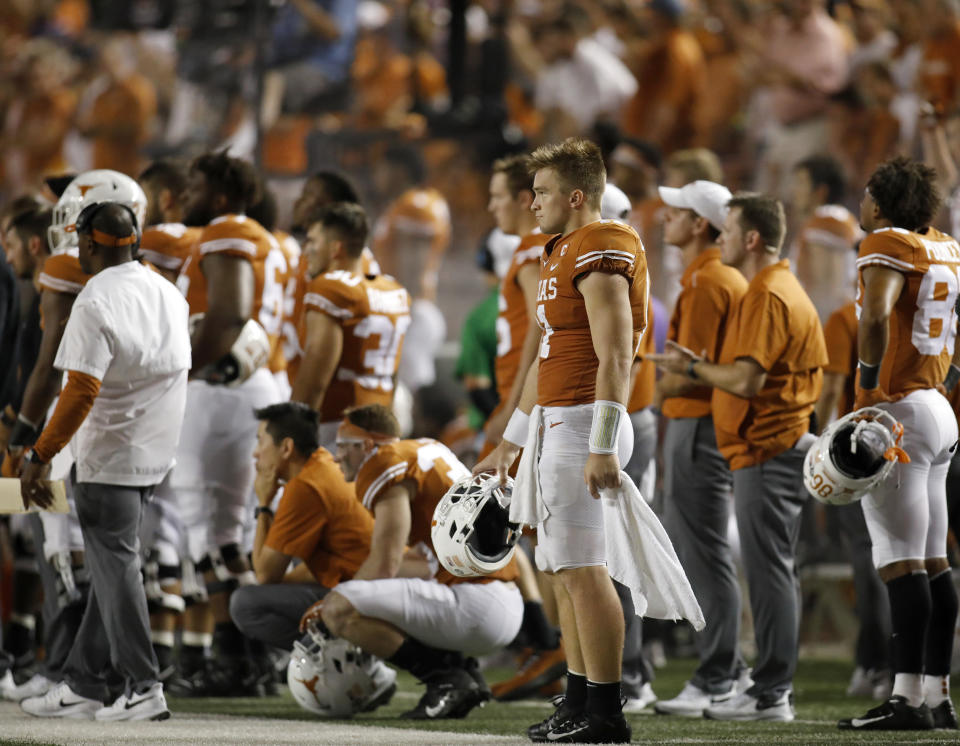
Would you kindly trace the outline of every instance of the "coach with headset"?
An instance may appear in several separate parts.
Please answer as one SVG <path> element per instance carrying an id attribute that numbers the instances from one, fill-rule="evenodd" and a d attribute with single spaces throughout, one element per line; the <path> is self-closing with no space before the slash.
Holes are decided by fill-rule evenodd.
<path id="1" fill-rule="evenodd" d="M 183 418 L 191 357 L 187 303 L 171 283 L 136 260 L 140 232 L 133 210 L 118 202 L 101 202 L 87 206 L 76 220 L 81 268 L 93 276 L 76 298 L 54 364 L 69 376 L 53 414 L 25 461 L 21 474 L 23 502 L 48 507 L 53 499 L 45 482 L 51 459 L 73 438 L 76 449 L 75 496 L 91 578 L 91 598 L 73 646 L 64 666 L 64 681 L 42 696 L 22 701 L 23 710 L 35 716 L 120 720 L 162 719 L 169 716 L 150 639 L 147 605 L 140 573 L 137 533 L 143 506 L 171 467 Z"/>

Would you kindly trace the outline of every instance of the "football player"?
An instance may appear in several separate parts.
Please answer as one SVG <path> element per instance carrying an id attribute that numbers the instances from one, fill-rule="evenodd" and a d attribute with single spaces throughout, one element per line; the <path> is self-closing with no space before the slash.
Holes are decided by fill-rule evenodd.
<path id="1" fill-rule="evenodd" d="M 187 610 L 181 661 L 183 677 L 172 690 L 187 694 L 192 689 L 228 694 L 251 691 L 251 672 L 245 662 L 245 640 L 229 617 L 229 593 L 241 583 L 254 581 L 241 544 L 252 513 L 254 472 L 252 453 L 258 424 L 252 411 L 277 401 L 278 395 L 271 372 L 262 364 L 244 380 L 233 380 L 225 361 L 245 351 L 232 349 L 250 320 L 256 320 L 266 331 L 280 328 L 284 288 L 265 267 L 285 261 L 274 237 L 244 213 L 248 206 L 256 202 L 258 178 L 252 166 L 223 152 L 204 154 L 191 161 L 183 201 L 184 223 L 203 228 L 177 282 L 187 299 L 192 316 L 203 313 L 192 335 L 193 359 L 186 415 L 170 484 L 176 494 L 186 534 L 185 556 L 204 576 L 213 620 L 199 602 Z M 204 674 L 204 648 L 210 639 L 211 620 L 216 627 L 213 633 L 219 652 L 217 667 Z"/>
<path id="2" fill-rule="evenodd" d="M 181 198 L 186 188 L 187 165 L 173 160 L 158 160 L 146 168 L 136 179 L 143 189 L 147 199 L 146 221 L 141 240 L 140 253 L 148 261 L 165 277 L 175 283 L 185 260 L 190 254 L 200 235 L 201 227 L 188 227 L 182 223 L 183 214 Z"/>
<path id="3" fill-rule="evenodd" d="M 397 418 L 383 405 L 373 404 L 348 411 L 336 434 L 337 459 L 347 481 L 356 482 L 356 496 L 375 518 L 370 554 L 351 580 L 340 584 L 306 615 L 306 619 L 320 615 L 329 632 L 410 673 L 428 686 L 417 706 L 402 716 L 414 719 L 462 718 L 491 695 L 474 661 L 463 656 L 488 654 L 507 645 L 519 630 L 524 605 L 514 582 L 516 572 L 514 562 L 488 576 L 459 578 L 442 569 L 433 577 L 398 577 L 407 546 L 436 563 L 431 537 L 431 525 L 435 508 L 451 486 L 470 472 L 445 445 L 430 439 L 400 440 Z"/>
<path id="4" fill-rule="evenodd" d="M 598 491 L 620 486 L 620 467 L 627 462 L 632 448 L 632 430 L 626 422 L 630 369 L 646 324 L 647 272 L 640 239 L 632 228 L 599 218 L 606 175 L 599 147 L 588 141 L 571 138 L 560 144 L 541 147 L 531 155 L 535 198 L 531 207 L 544 234 L 562 234 L 549 239 L 542 254 L 536 314 L 542 332 L 537 359 L 523 375 L 526 379 L 519 406 L 512 415 L 500 444 L 474 470 L 506 474 L 527 439 L 529 413 L 536 402 L 543 407 L 542 451 L 537 470 L 548 517 L 538 526 L 537 567 L 555 576 L 561 630 L 568 658 L 568 682 L 564 702 L 553 715 L 527 732 L 533 739 L 561 742 L 629 742 L 631 730 L 622 713 L 620 684 L 625 622 L 619 599 L 607 571 L 604 527 Z"/>
<path id="5" fill-rule="evenodd" d="M 305 247 L 305 258 L 310 279 L 304 298 L 305 317 L 300 332 L 303 355 L 293 387 L 292 400 L 306 403 L 320 412 L 320 444 L 329 449 L 334 446 L 337 426 L 346 408 L 373 403 L 391 405 L 404 337 L 411 321 L 409 293 L 390 276 L 363 276 L 363 252 L 368 230 L 366 215 L 362 207 L 354 203 L 337 203 L 321 209 L 310 226 Z"/>
<path id="6" fill-rule="evenodd" d="M 957 420 L 947 400 L 935 390 L 939 383 L 952 390 L 958 371 L 950 366 L 955 344 L 960 246 L 955 239 L 929 226 L 941 206 L 934 168 L 900 157 L 880 165 L 870 178 L 860 205 L 861 226 L 869 233 L 860 245 L 857 267 L 860 273 L 858 342 L 859 372 L 855 406 L 877 405 L 898 420 L 904 427 L 902 446 L 911 462 L 896 464 L 894 473 L 861 502 L 873 545 L 873 561 L 887 587 L 891 607 L 893 690 L 891 698 L 862 717 L 840 720 L 840 728 L 891 730 L 957 728 L 957 720 L 949 694 L 950 665 L 958 603 L 946 555 L 947 520 L 945 487 L 947 470 L 957 441 Z"/>

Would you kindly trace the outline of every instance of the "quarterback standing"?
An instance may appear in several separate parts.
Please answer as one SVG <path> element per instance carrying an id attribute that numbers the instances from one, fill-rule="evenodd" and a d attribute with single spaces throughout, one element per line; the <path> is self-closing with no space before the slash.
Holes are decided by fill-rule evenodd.
<path id="1" fill-rule="evenodd" d="M 474 468 L 476 472 L 494 470 L 504 477 L 527 439 L 529 413 L 536 403 L 543 407 L 543 439 L 538 475 L 548 516 L 538 527 L 537 566 L 555 575 L 561 630 L 568 659 L 568 683 L 564 701 L 554 714 L 527 732 L 533 740 L 557 742 L 629 742 L 631 730 L 622 713 L 620 688 L 625 618 L 608 570 L 599 490 L 619 487 L 621 465 L 628 461 L 633 439 L 626 412 L 631 364 L 646 324 L 647 293 L 645 256 L 635 230 L 599 216 L 606 175 L 599 147 L 589 141 L 572 138 L 559 144 L 540 147 L 531 156 L 535 197 L 532 207 L 543 234 L 560 234 L 547 242 L 542 255 L 536 313 L 542 331 L 538 357 L 530 367 L 521 399 L 497 448 Z"/>
<path id="2" fill-rule="evenodd" d="M 887 589 L 891 606 L 893 690 L 891 698 L 862 717 L 840 720 L 842 729 L 910 730 L 937 727 L 957 729 L 957 720 L 949 695 L 949 674 L 958 602 L 946 555 L 947 522 L 946 476 L 957 439 L 957 421 L 948 401 L 935 390 L 941 382 L 949 392 L 955 384 L 956 369 L 950 367 L 955 341 L 960 246 L 955 239 L 928 226 L 941 206 L 933 168 L 898 157 L 879 166 L 870 179 L 861 202 L 861 225 L 869 234 L 861 243 L 857 263 L 860 275 L 858 343 L 859 377 L 856 394 L 857 407 L 877 404 L 904 425 L 903 447 L 911 462 L 897 464 L 891 476 L 861 501 L 873 547 L 873 560 Z"/>

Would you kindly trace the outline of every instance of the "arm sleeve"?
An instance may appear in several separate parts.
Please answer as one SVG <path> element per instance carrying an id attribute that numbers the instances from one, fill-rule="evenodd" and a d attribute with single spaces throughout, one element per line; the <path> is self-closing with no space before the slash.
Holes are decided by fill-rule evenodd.
<path id="1" fill-rule="evenodd" d="M 645 262 L 637 259 L 641 244 L 638 236 L 632 229 L 613 223 L 593 230 L 581 243 L 574 265 L 574 274 L 578 277 L 593 271 L 599 271 L 614 274 L 622 274 L 632 282 L 634 275 L 642 267 L 645 271 Z"/>
<path id="2" fill-rule="evenodd" d="M 357 298 L 359 284 L 351 286 L 347 283 L 355 277 L 349 275 L 346 281 L 336 278 L 328 274 L 318 276 L 307 285 L 303 301 L 305 310 L 312 310 L 325 314 L 340 322 L 353 318 L 356 314 Z"/>
<path id="3" fill-rule="evenodd" d="M 851 335 L 843 319 L 841 311 L 837 311 L 830 316 L 824 328 L 824 333 L 829 361 L 823 371 L 841 374 L 848 376 L 853 374 L 855 365 L 855 335 Z"/>
<path id="4" fill-rule="evenodd" d="M 900 271 L 914 270 L 914 253 L 912 247 L 905 241 L 901 239 L 896 229 L 882 231 L 872 233 L 861 241 L 856 265 L 858 270 L 868 266 L 880 266 Z"/>
<path id="5" fill-rule="evenodd" d="M 33 449 L 43 461 L 48 462 L 65 447 L 79 428 L 91 409 L 100 390 L 101 380 L 81 372 L 70 369 L 67 382 L 59 398 L 55 411 L 40 436 Z"/>
<path id="6" fill-rule="evenodd" d="M 113 358 L 112 341 L 106 314 L 101 304 L 94 302 L 84 302 L 78 298 L 71 311 L 53 366 L 60 370 L 81 372 L 98 379 L 103 380 Z"/>
<path id="7" fill-rule="evenodd" d="M 361 469 L 356 481 L 356 491 L 363 504 L 372 514 L 376 500 L 390 487 L 407 479 L 408 463 L 390 449 L 381 448 Z"/>

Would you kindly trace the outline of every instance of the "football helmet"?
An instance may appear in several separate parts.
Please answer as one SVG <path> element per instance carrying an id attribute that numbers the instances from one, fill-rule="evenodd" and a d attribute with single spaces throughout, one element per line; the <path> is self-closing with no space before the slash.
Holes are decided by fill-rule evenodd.
<path id="1" fill-rule="evenodd" d="M 805 456 L 803 474 L 805 487 L 812 496 L 824 503 L 834 505 L 846 505 L 858 500 L 888 477 L 896 462 L 907 463 L 910 459 L 900 446 L 904 427 L 889 413 L 879 408 L 867 407 L 848 414 L 833 423 L 818 437 Z"/>
<path id="2" fill-rule="evenodd" d="M 199 377 L 212 383 L 224 384 L 231 387 L 238 386 L 249 378 L 261 367 L 267 363 L 271 350 L 270 340 L 265 330 L 255 319 L 249 319 L 242 328 L 240 333 L 234 342 L 229 353 L 216 363 L 204 367 Z M 189 331 L 192 339 L 204 313 L 192 314 L 189 320 Z"/>
<path id="3" fill-rule="evenodd" d="M 509 521 L 509 504 L 513 488 L 513 480 L 508 478 L 507 485 L 501 485 L 498 478 L 488 473 L 465 477 L 453 484 L 437 505 L 432 522 L 431 535 L 435 553 L 443 567 L 452 574 L 461 577 L 488 575 L 506 566 L 512 558 L 520 533 L 519 525 Z"/>
<path id="4" fill-rule="evenodd" d="M 99 202 L 118 202 L 126 205 L 132 209 L 136 217 L 138 234 L 142 231 L 147 205 L 147 199 L 139 184 L 132 178 L 116 171 L 105 169 L 98 169 L 85 172 L 75 177 L 65 189 L 53 209 L 52 222 L 48 230 L 48 240 L 50 251 L 56 255 L 77 247 L 76 221 L 82 210 L 89 205 Z"/>
<path id="5" fill-rule="evenodd" d="M 320 631 L 316 625 L 309 625 L 307 634 L 294 644 L 287 670 L 287 681 L 291 693 L 299 705 L 306 710 L 322 717 L 335 718 L 349 718 L 359 712 L 370 711 L 389 701 L 396 689 L 396 672 L 380 660 L 343 639 L 332 637 Z"/>

